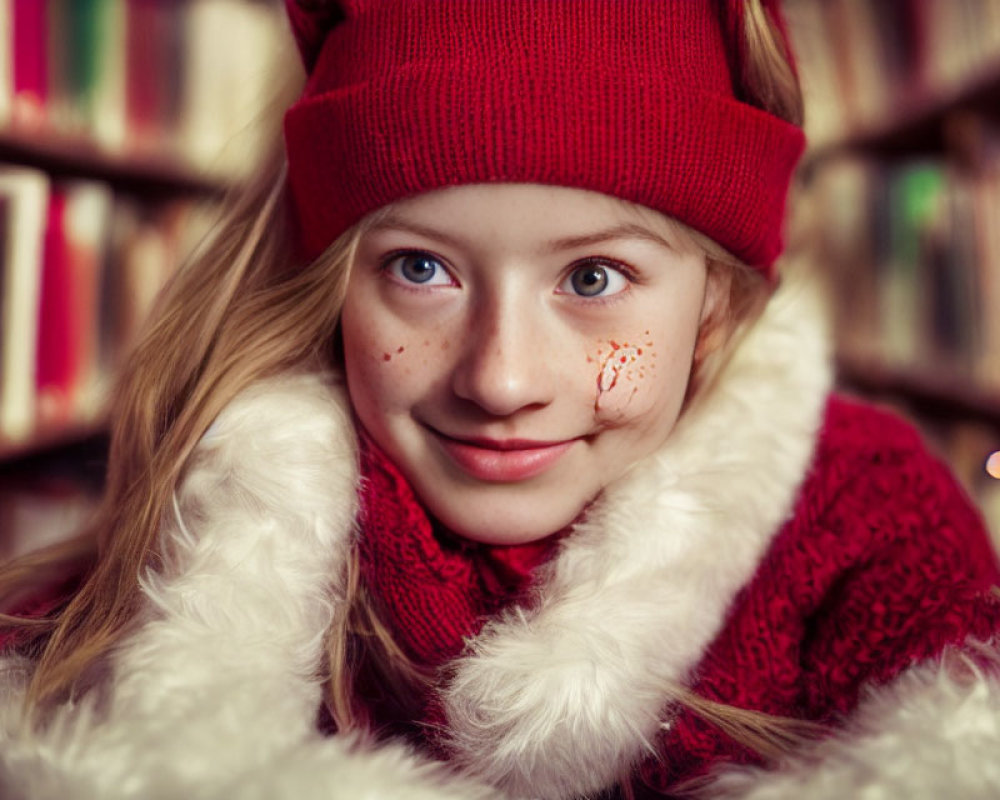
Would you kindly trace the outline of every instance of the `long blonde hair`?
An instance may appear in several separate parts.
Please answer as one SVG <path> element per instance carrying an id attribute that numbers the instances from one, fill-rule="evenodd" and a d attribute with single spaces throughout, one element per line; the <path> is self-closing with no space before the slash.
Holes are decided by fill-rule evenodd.
<path id="1" fill-rule="evenodd" d="M 57 584 L 69 574 L 82 575 L 80 586 L 67 603 L 39 621 L 0 616 L 0 622 L 19 626 L 39 658 L 29 690 L 28 706 L 44 710 L 85 686 L 86 672 L 115 646 L 133 618 L 140 603 L 139 575 L 158 564 L 158 526 L 193 448 L 212 421 L 233 397 L 255 380 L 303 365 L 325 366 L 329 361 L 354 252 L 365 223 L 340 237 L 320 259 L 302 269 L 295 262 L 282 147 L 278 143 L 255 181 L 232 198 L 231 210 L 195 258 L 170 281 L 117 383 L 111 402 L 112 433 L 106 488 L 92 524 L 71 540 L 27 555 L 0 568 L 0 608 L 10 610 L 44 586 Z M 410 663 L 395 644 L 361 586 L 355 557 L 348 565 L 351 601 L 339 610 L 328 636 L 328 705 L 339 728 L 361 725 L 364 717 L 352 690 L 360 654 L 370 654 L 400 691 L 429 677 Z M 694 236 L 707 255 L 710 286 L 726 295 L 721 312 L 703 325 L 695 357 L 692 397 L 702 390 L 722 365 L 739 328 L 748 325 L 764 305 L 768 288 L 756 271 L 742 265 L 709 240 Z M 778 30 L 757 0 L 747 0 L 747 60 L 745 96 L 763 108 L 797 123 L 802 120 L 801 97 Z M 756 744 L 774 739 L 771 722 L 755 725 L 704 700 L 692 699 L 688 704 L 736 735 Z"/>
<path id="2" fill-rule="evenodd" d="M 111 400 L 112 431 L 106 488 L 92 524 L 74 539 L 20 559 L 0 569 L 0 604 L 7 610 L 45 582 L 52 582 L 72 571 L 87 573 L 69 603 L 47 620 L 29 623 L 29 636 L 44 646 L 29 692 L 30 703 L 43 705 L 65 698 L 84 671 L 116 643 L 135 612 L 139 598 L 138 576 L 147 568 L 156 568 L 159 555 L 156 534 L 164 511 L 194 445 L 225 405 L 252 381 L 304 364 L 324 362 L 339 318 L 358 229 L 339 239 L 319 260 L 303 269 L 295 268 L 285 187 L 283 155 L 277 148 L 253 186 L 240 193 L 210 243 L 166 285 L 150 321 L 119 378 Z"/>

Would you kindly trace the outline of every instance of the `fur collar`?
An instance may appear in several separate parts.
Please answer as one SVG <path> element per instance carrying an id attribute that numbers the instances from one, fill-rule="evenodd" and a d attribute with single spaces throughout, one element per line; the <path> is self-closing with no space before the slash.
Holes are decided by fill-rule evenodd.
<path id="1" fill-rule="evenodd" d="M 369 751 L 342 737 L 323 739 L 313 728 L 321 691 L 315 678 L 325 631 L 344 587 L 337 577 L 354 529 L 357 472 L 354 434 L 342 388 L 318 376 L 298 374 L 254 385 L 228 407 L 199 444 L 162 532 L 169 557 L 160 573 L 144 579 L 148 605 L 135 631 L 112 657 L 106 707 L 96 708 L 91 700 L 62 709 L 46 732 L 31 732 L 8 709 L 0 724 L 0 789 L 4 797 L 134 797 L 319 796 L 351 786 L 379 786 L 383 796 L 486 797 L 491 791 L 416 761 L 396 745 Z M 770 540 L 789 513 L 812 452 L 831 376 L 820 310 L 812 293 L 790 285 L 779 292 L 713 388 L 683 419 L 665 446 L 612 486 L 565 542 L 549 568 L 532 612 L 514 612 L 488 625 L 457 664 L 444 698 L 456 762 L 467 775 L 514 795 L 560 798 L 592 793 L 613 782 L 643 755 L 660 722 L 657 716 L 719 629 L 732 596 L 751 578 Z"/>

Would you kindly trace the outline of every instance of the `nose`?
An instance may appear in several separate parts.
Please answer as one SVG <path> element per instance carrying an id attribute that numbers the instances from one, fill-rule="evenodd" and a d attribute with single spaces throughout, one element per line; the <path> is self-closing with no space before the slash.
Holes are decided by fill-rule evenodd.
<path id="1" fill-rule="evenodd" d="M 527 307 L 522 303 L 495 301 L 479 307 L 468 326 L 468 333 L 452 377 L 453 390 L 456 395 L 476 405 L 493 416 L 509 416 L 525 409 L 543 407 L 553 401 L 556 381 L 552 361 L 554 357 L 543 319 L 544 309 Z"/>

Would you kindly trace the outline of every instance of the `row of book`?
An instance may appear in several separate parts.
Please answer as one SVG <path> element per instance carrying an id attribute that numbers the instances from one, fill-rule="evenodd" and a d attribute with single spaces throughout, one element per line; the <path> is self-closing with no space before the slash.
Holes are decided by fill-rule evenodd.
<path id="1" fill-rule="evenodd" d="M 886 122 L 921 109 L 988 75 L 1000 72 L 1000 0 L 785 0 L 784 4 L 807 101 L 807 131 L 814 146 L 840 140 L 851 132 L 881 128 Z"/>
<path id="2" fill-rule="evenodd" d="M 82 180 L 53 181 L 46 173 L 28 168 L 0 165 L 0 452 L 50 432 L 98 421 L 102 415 L 109 381 L 164 281 L 210 223 L 211 209 L 192 200 L 144 200 L 114 193 L 106 183 Z"/>
<path id="3" fill-rule="evenodd" d="M 842 354 L 862 362 L 886 364 L 917 372 L 930 371 L 982 392 L 1000 394 L 1000 158 L 972 172 L 941 159 L 888 162 L 852 156 L 820 172 L 813 188 L 822 224 L 817 246 L 832 287 L 837 342 Z"/>
<path id="4" fill-rule="evenodd" d="M 289 40 L 278 3 L 261 0 L 0 0 L 0 128 L 10 136 L 34 139 L 41 134 L 105 151 L 183 164 L 213 175 L 239 178 L 263 142 L 262 127 L 254 124 L 263 98 L 276 97 L 278 66 L 288 58 Z"/>

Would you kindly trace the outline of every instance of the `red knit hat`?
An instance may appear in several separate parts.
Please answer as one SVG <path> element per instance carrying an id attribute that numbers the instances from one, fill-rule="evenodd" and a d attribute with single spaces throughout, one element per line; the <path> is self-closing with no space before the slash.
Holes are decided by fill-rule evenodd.
<path id="1" fill-rule="evenodd" d="M 739 58 L 740 44 L 730 42 L 716 13 L 721 0 L 341 0 L 285 0 L 309 78 L 301 99 L 285 114 L 285 134 L 290 182 L 304 255 L 311 259 L 367 214 L 396 200 L 445 186 L 489 182 L 539 183 L 590 189 L 656 209 L 699 230 L 748 263 L 767 272 L 781 250 L 781 228 L 790 176 L 805 144 L 801 129 L 736 99 L 727 54 Z"/>

